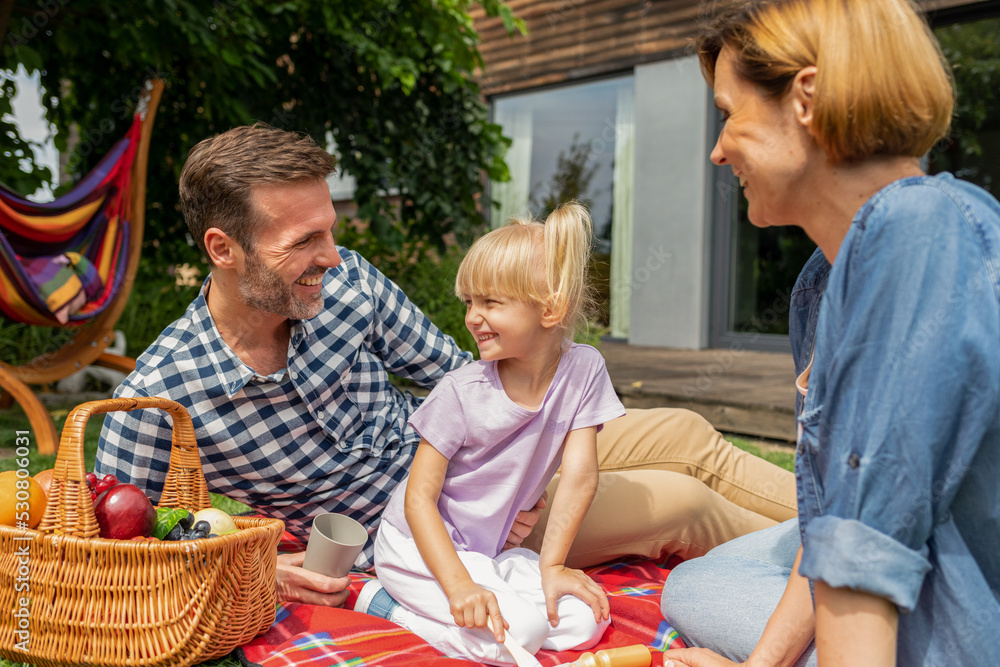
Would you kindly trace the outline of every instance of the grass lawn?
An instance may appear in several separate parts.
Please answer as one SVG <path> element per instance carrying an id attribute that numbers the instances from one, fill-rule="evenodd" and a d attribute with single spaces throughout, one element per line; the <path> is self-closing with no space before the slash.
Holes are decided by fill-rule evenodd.
<path id="1" fill-rule="evenodd" d="M 755 440 L 732 434 L 723 434 L 725 438 L 737 447 L 787 470 L 794 472 L 794 448 L 788 444 L 777 444 L 767 441 Z"/>
<path id="2" fill-rule="evenodd" d="M 30 425 L 20 408 L 16 406 L 10 410 L 0 411 L 0 471 L 17 469 L 13 451 L 15 431 L 29 429 Z M 790 447 L 787 451 L 767 443 L 725 433 L 726 438 L 740 448 L 789 470 L 793 468 L 794 455 Z M 98 442 L 104 415 L 95 415 L 87 424 L 84 441 L 84 460 L 87 471 L 93 470 Z M 56 455 L 44 456 L 33 451 L 29 458 L 29 472 L 33 474 L 54 466 Z M 249 509 L 246 505 L 212 493 L 212 504 L 232 514 L 240 513 Z M 50 409 L 58 432 L 61 433 L 63 424 L 70 411 L 70 407 Z M 239 661 L 232 655 L 204 663 L 210 667 L 239 667 Z M 0 667 L 23 664 L 0 659 Z"/>

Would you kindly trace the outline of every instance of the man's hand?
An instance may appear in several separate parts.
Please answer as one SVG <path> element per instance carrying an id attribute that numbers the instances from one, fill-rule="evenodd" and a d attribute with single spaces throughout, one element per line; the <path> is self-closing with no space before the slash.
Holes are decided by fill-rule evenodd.
<path id="1" fill-rule="evenodd" d="M 486 627 L 488 620 L 498 642 L 504 642 L 504 630 L 509 629 L 509 625 L 502 617 L 496 597 L 493 593 L 470 580 L 449 594 L 450 608 L 457 626 L 469 628 Z"/>
<path id="2" fill-rule="evenodd" d="M 569 594 L 574 596 L 591 606 L 596 622 L 608 619 L 610 615 L 610 607 L 606 594 L 600 585 L 582 571 L 566 567 L 561 564 L 541 567 L 543 593 L 546 601 L 547 613 L 550 625 L 554 627 L 558 624 L 557 601 L 564 595 Z"/>
<path id="3" fill-rule="evenodd" d="M 541 510 L 546 507 L 547 495 L 546 491 L 531 510 L 518 512 L 516 516 L 510 532 L 502 550 L 505 551 L 513 548 L 520 547 L 524 540 L 528 537 L 539 520 L 541 515 Z"/>
<path id="4" fill-rule="evenodd" d="M 349 577 L 333 578 L 307 570 L 302 567 L 304 560 L 305 552 L 290 554 L 279 554 L 277 558 L 276 581 L 276 593 L 278 602 L 294 602 L 325 606 L 342 607 L 348 596 Z"/>

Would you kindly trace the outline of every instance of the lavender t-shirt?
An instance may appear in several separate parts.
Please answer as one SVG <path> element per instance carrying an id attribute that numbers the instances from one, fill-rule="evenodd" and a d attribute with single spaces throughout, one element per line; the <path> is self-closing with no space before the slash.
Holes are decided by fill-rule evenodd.
<path id="1" fill-rule="evenodd" d="M 614 390 L 600 353 L 591 346 L 573 344 L 562 355 L 556 372 L 540 407 L 534 411 L 519 406 L 504 393 L 495 362 L 478 361 L 448 373 L 409 419 L 409 423 L 436 449 L 451 461 L 437 506 L 453 542 L 459 551 L 473 551 L 494 557 L 500 553 L 518 511 L 532 508 L 559 467 L 566 434 L 572 430 L 598 425 L 626 413 Z M 404 497 L 409 478 L 396 488 L 382 518 L 407 535 L 411 534 L 404 515 Z"/>

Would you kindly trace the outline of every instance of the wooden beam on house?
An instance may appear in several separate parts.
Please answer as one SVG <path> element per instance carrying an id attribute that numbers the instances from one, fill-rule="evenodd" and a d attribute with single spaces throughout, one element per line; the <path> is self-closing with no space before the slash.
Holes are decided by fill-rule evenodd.
<path id="1" fill-rule="evenodd" d="M 530 34 L 509 36 L 499 18 L 488 17 L 478 5 L 470 12 L 482 41 L 480 48 L 486 67 L 479 77 L 483 92 L 487 96 L 530 89 L 629 71 L 639 64 L 672 58 L 685 53 L 693 53 L 693 43 L 701 28 L 714 16 L 735 4 L 737 0 L 508 0 L 508 4 L 517 16 L 525 20 Z M 968 0 L 921 0 L 917 3 L 928 12 L 971 4 Z"/>
<path id="2" fill-rule="evenodd" d="M 637 64 L 668 58 L 690 47 L 704 13 L 700 0 L 547 0 L 540 2 L 529 0 L 511 0 L 509 4 L 517 16 L 524 19 L 529 31 L 527 36 L 508 36 L 499 19 L 486 17 L 480 8 L 472 12 L 476 27 L 483 41 L 480 47 L 486 66 L 480 80 L 486 96 L 510 91 L 521 90 L 630 70 Z"/>

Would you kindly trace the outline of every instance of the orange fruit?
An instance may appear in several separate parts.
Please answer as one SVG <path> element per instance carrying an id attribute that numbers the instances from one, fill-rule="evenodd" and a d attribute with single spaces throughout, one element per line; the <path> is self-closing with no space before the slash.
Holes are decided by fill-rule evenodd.
<path id="1" fill-rule="evenodd" d="M 49 489 L 54 471 L 54 469 L 47 469 L 33 475 L 33 479 L 38 482 L 47 497 L 49 493 Z"/>
<path id="2" fill-rule="evenodd" d="M 27 476 L 19 477 L 18 471 L 5 471 L 0 474 L 0 524 L 5 525 L 33 528 L 38 525 L 44 513 L 47 500 L 45 493 L 39 483 L 32 478 Z"/>

